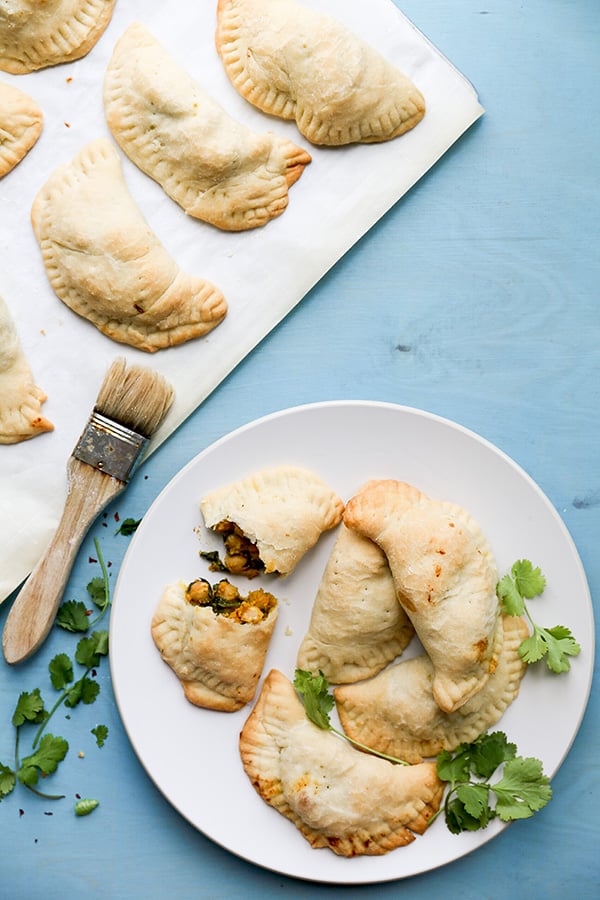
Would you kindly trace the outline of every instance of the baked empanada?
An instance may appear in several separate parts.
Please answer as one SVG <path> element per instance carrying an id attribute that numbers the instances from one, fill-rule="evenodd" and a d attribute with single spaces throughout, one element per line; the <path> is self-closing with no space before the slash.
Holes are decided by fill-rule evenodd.
<path id="1" fill-rule="evenodd" d="M 441 709 L 449 713 L 459 708 L 482 688 L 495 668 L 502 638 L 502 629 L 498 627 L 500 611 L 496 591 L 498 576 L 490 548 L 479 526 L 470 514 L 457 505 L 429 499 L 414 487 L 395 480 L 382 480 L 371 484 L 347 504 L 343 520 L 346 525 L 376 542 L 386 554 L 394 580 L 397 594 L 434 666 L 433 694 Z"/>
<path id="2" fill-rule="evenodd" d="M 231 83 L 245 99 L 266 113 L 288 120 L 294 120 L 301 133 L 314 144 L 335 146 L 358 142 L 370 143 L 389 140 L 413 128 L 425 115 L 424 97 L 410 80 L 377 51 L 333 18 L 290 0 L 218 0 L 216 45 Z"/>
<path id="3" fill-rule="evenodd" d="M 9 84 L 0 83 L 0 177 L 4 176 L 17 165 L 36 142 L 42 130 L 43 122 L 42 113 L 38 105 L 28 94 Z"/>
<path id="4" fill-rule="evenodd" d="M 75 312 L 88 320 L 111 339 L 150 353 L 204 335 L 221 322 L 226 313 L 226 302 L 220 291 L 208 281 L 184 273 L 164 248 L 148 225 L 126 187 L 117 153 L 109 140 L 102 138 L 89 144 L 70 162 L 57 168 L 37 195 L 31 213 L 33 227 L 40 246 L 49 280 L 58 297 Z"/>
<path id="5" fill-rule="evenodd" d="M 167 52 L 141 24 L 135 23 L 128 27 L 116 46 L 105 77 L 104 98 L 106 118 L 113 135 L 124 151 L 137 166 L 156 181 L 188 214 L 228 231 L 239 231 L 261 226 L 284 211 L 288 204 L 288 189 L 300 176 L 311 158 L 307 152 L 286 139 L 272 133 L 258 134 L 231 118 Z"/>
<path id="6" fill-rule="evenodd" d="M 0 296 L 0 444 L 17 443 L 31 438 L 44 432 L 53 431 L 54 425 L 41 414 L 41 405 L 47 399 L 46 394 L 34 383 L 31 371 L 19 340 L 13 319 L 4 300 Z"/>
<path id="7" fill-rule="evenodd" d="M 206 527 L 224 535 L 226 539 L 224 565 L 231 573 L 252 576 L 261 572 L 288 575 L 308 550 L 315 544 L 322 533 L 338 524 L 342 516 L 344 504 L 334 491 L 311 471 L 291 465 L 281 465 L 259 471 L 237 481 L 211 491 L 201 499 L 200 507 Z"/>
<path id="8" fill-rule="evenodd" d="M 393 579 L 384 553 L 374 542 L 350 530 L 342 523 L 326 566 L 314 601 L 308 631 L 299 648 L 297 667 L 315 673 L 321 671 L 332 684 L 351 683 L 374 675 L 404 651 L 414 633 L 414 628 L 397 599 Z"/>
<path id="9" fill-rule="evenodd" d="M 279 670 L 271 670 L 264 682 L 259 698 L 240 735 L 240 754 L 245 771 L 260 796 L 296 826 L 314 848 L 328 847 L 340 856 L 379 855 L 412 842 L 415 834 L 422 834 L 439 806 L 444 788 L 437 776 L 435 763 L 407 766 L 398 765 L 357 750 L 341 738 L 314 725 L 308 718 L 291 682 Z"/>
<path id="10" fill-rule="evenodd" d="M 11 0 L 0 4 L 0 69 L 16 74 L 23 74 L 49 66 L 78 59 L 86 55 L 98 41 L 111 19 L 115 0 Z"/>
<path id="11" fill-rule="evenodd" d="M 358 684 L 342 686 L 334 690 L 337 709 L 345 732 L 352 738 L 380 752 L 415 764 L 444 750 L 453 751 L 461 742 L 469 743 L 498 722 L 507 708 L 517 696 L 526 667 L 518 652 L 519 645 L 529 632 L 525 621 L 519 617 L 504 616 L 503 620 L 504 638 L 497 668 L 482 689 L 455 712 L 447 714 L 440 709 L 433 696 L 432 689 L 434 668 L 426 654 L 399 662 L 369 680 Z"/>
<path id="12" fill-rule="evenodd" d="M 276 597 L 261 590 L 250 593 L 246 599 L 230 584 L 224 581 L 212 588 L 202 579 L 187 586 L 181 582 L 167 586 L 152 618 L 151 627 L 152 637 L 164 660 L 179 679 L 186 697 L 194 705 L 219 711 L 234 712 L 254 698 L 278 614 Z"/>

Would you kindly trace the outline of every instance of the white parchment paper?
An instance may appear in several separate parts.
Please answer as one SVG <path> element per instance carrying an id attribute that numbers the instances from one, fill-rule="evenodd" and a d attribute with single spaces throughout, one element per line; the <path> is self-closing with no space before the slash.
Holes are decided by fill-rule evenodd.
<path id="1" fill-rule="evenodd" d="M 66 492 L 66 463 L 89 415 L 108 367 L 117 355 L 161 371 L 175 387 L 177 401 L 150 447 L 154 450 L 297 303 L 336 261 L 419 179 L 483 112 L 471 83 L 387 0 L 304 0 L 305 4 L 333 15 L 363 37 L 412 78 L 426 98 L 427 116 L 414 130 L 388 143 L 329 149 L 314 148 L 300 136 L 294 124 L 267 117 L 240 98 L 226 77 L 214 45 L 217 0 L 184 0 L 167 4 L 160 0 L 117 0 L 112 22 L 94 50 L 80 61 L 16 77 L 0 71 L 0 79 L 28 92 L 44 111 L 44 130 L 36 146 L 14 170 L 0 181 L 0 292 L 9 306 L 37 384 L 49 395 L 42 411 L 55 424 L 55 431 L 17 445 L 0 445 L 0 603 L 26 577 L 41 555 L 58 522 Z M 235 235 L 190 218 L 119 151 L 128 188 L 154 232 L 183 269 L 213 281 L 224 292 L 230 308 L 226 321 L 205 338 L 149 355 L 112 342 L 61 303 L 49 285 L 30 223 L 31 202 L 52 171 L 97 137 L 111 137 L 103 115 L 102 82 L 114 45 L 126 27 L 134 20 L 141 21 L 192 76 L 235 118 L 257 131 L 276 130 L 310 151 L 313 161 L 290 191 L 290 203 L 284 214 L 260 229 Z"/>

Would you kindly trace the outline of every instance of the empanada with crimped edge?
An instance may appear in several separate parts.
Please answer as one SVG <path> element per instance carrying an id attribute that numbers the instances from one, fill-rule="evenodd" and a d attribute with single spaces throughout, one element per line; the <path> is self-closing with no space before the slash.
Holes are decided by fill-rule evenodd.
<path id="1" fill-rule="evenodd" d="M 200 508 L 206 527 L 213 530 L 223 522 L 235 523 L 248 540 L 255 546 L 266 573 L 289 574 L 309 549 L 314 546 L 322 533 L 336 526 L 341 520 L 344 504 L 334 490 L 312 471 L 294 465 L 280 465 L 264 469 L 216 489 L 201 497 Z"/>
<path id="2" fill-rule="evenodd" d="M 5 301 L 0 296 L 0 444 L 17 443 L 34 437 L 45 432 L 52 431 L 54 426 L 41 412 L 42 403 L 47 399 L 46 394 L 34 383 L 32 373 L 19 339 L 12 316 Z"/>
<path id="3" fill-rule="evenodd" d="M 314 144 L 336 146 L 360 142 L 380 142 L 394 138 L 413 128 L 425 115 L 425 100 L 412 81 L 379 53 L 335 19 L 290 0 L 218 0 L 216 46 L 231 83 L 245 99 L 266 113 L 288 120 L 294 120 L 301 133 Z"/>
<path id="4" fill-rule="evenodd" d="M 4 176 L 18 164 L 39 138 L 43 125 L 43 117 L 40 107 L 29 95 L 12 85 L 0 82 L 0 177 Z"/>
<path id="5" fill-rule="evenodd" d="M 271 132 L 260 134 L 233 119 L 164 49 L 142 24 L 132 23 L 118 41 L 105 76 L 104 99 L 106 119 L 113 135 L 124 151 L 137 166 L 156 181 L 190 215 L 228 231 L 240 231 L 262 226 L 285 210 L 288 204 L 288 188 L 298 179 L 311 158 L 307 152 L 290 141 Z"/>
<path id="6" fill-rule="evenodd" d="M 463 705 L 483 687 L 495 668 L 502 639 L 502 630 L 499 626 L 500 609 L 496 591 L 498 576 L 491 550 L 478 524 L 468 512 L 455 504 L 430 499 L 411 485 L 393 480 L 382 480 L 372 483 L 347 504 L 343 519 L 346 525 L 376 542 L 386 554 L 399 598 L 434 666 L 433 694 L 441 709 L 449 714 Z"/>
<path id="7" fill-rule="evenodd" d="M 414 841 L 416 834 L 422 834 L 439 806 L 444 788 L 437 775 L 435 762 L 414 766 L 397 765 L 355 749 L 347 742 L 328 731 L 320 729 L 309 720 L 291 682 L 280 671 L 273 669 L 266 677 L 258 699 L 240 735 L 240 751 L 243 767 L 259 795 L 281 814 L 290 820 L 314 848 L 327 847 L 340 856 L 380 855 Z"/>
<path id="8" fill-rule="evenodd" d="M 297 660 L 297 667 L 315 673 L 321 671 L 331 684 L 351 683 L 374 675 L 403 652 L 412 639 L 414 628 L 397 599 L 393 579 L 384 553 L 374 542 L 352 531 L 341 524 L 315 596 L 308 630 L 301 643 Z"/>
<path id="9" fill-rule="evenodd" d="M 75 60 L 85 56 L 95 45 L 111 20 L 116 0 L 12 0 L 0 4 L 0 69 L 15 74 L 22 74 L 58 64 Z"/>
<path id="10" fill-rule="evenodd" d="M 503 621 L 504 638 L 496 669 L 482 689 L 455 712 L 447 714 L 440 709 L 433 696 L 432 688 L 434 672 L 431 662 L 425 654 L 397 663 L 361 684 L 344 685 L 333 690 L 341 723 L 347 735 L 379 752 L 394 756 L 414 764 L 445 750 L 452 751 L 461 743 L 469 743 L 498 722 L 508 707 L 517 696 L 526 667 L 518 652 L 519 645 L 529 634 L 525 621 L 519 617 L 504 616 Z"/>
<path id="11" fill-rule="evenodd" d="M 126 187 L 118 154 L 109 140 L 101 138 L 89 144 L 71 161 L 57 168 L 35 198 L 31 214 L 34 231 L 40 245 L 48 277 L 57 296 L 76 313 L 85 318 L 111 339 L 151 353 L 205 335 L 223 320 L 228 306 L 222 294 L 210 281 L 183 272 L 152 231 Z"/>
<path id="12" fill-rule="evenodd" d="M 235 712 L 253 699 L 261 675 L 278 614 L 277 602 L 271 605 L 265 616 L 253 621 L 249 616 L 246 622 L 230 616 L 215 613 L 211 607 L 194 605 L 186 598 L 186 586 L 182 581 L 167 586 L 152 617 L 151 628 L 152 637 L 164 660 L 177 676 L 187 699 L 195 705 L 219 711 Z"/>

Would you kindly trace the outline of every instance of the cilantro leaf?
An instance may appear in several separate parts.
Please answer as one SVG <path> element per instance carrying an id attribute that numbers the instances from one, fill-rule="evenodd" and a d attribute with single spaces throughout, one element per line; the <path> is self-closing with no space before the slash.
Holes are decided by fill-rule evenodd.
<path id="1" fill-rule="evenodd" d="M 39 688 L 35 688 L 32 692 L 22 692 L 19 697 L 12 718 L 12 723 L 15 727 L 19 727 L 27 721 L 36 724 L 41 723 L 46 717 L 46 712 L 44 706 L 44 702 L 41 696 Z"/>
<path id="2" fill-rule="evenodd" d="M 497 731 L 490 734 L 486 733 L 477 738 L 473 745 L 471 761 L 472 765 L 472 771 L 481 778 L 489 778 L 502 763 L 514 758 L 518 749 L 514 743 L 509 743 L 504 732 Z"/>
<path id="3" fill-rule="evenodd" d="M 17 777 L 21 783 L 31 786 L 37 784 L 40 774 L 46 775 L 51 774 L 57 769 L 58 765 L 65 757 L 69 748 L 68 742 L 63 737 L 56 737 L 51 734 L 46 734 L 42 738 L 36 751 L 23 759 Z"/>
<path id="4" fill-rule="evenodd" d="M 14 771 L 10 768 L 1 763 L 0 764 L 0 800 L 4 797 L 11 793 L 15 786 L 16 782 L 16 776 Z"/>
<path id="5" fill-rule="evenodd" d="M 76 661 L 90 669 L 99 665 L 100 657 L 108 654 L 108 631 L 94 631 L 91 636 L 82 639 L 78 642 L 75 655 Z"/>
<path id="6" fill-rule="evenodd" d="M 57 690 L 64 690 L 66 686 L 73 680 L 73 668 L 71 660 L 64 652 L 54 657 L 49 664 L 49 669 L 50 677 L 53 687 Z"/>
<path id="7" fill-rule="evenodd" d="M 87 676 L 84 676 L 78 680 L 68 692 L 64 702 L 66 707 L 73 708 L 80 702 L 86 704 L 90 704 L 95 701 L 100 691 L 100 684 Z"/>
<path id="8" fill-rule="evenodd" d="M 493 816 L 493 812 L 490 809 L 487 820 L 485 814 L 478 818 L 470 815 L 467 811 L 463 802 L 457 796 L 452 796 L 445 806 L 445 818 L 446 824 L 451 833 L 455 834 L 459 834 L 465 831 L 476 831 L 485 827 Z M 434 820 L 431 818 L 430 823 Z"/>
<path id="9" fill-rule="evenodd" d="M 139 525 L 141 521 L 141 519 L 136 520 L 132 518 L 126 518 L 120 525 L 118 529 L 115 531 L 115 535 L 120 534 L 124 536 L 129 536 L 135 532 Z"/>
<path id="10" fill-rule="evenodd" d="M 437 769 L 438 777 L 443 781 L 449 782 L 453 785 L 462 782 L 468 781 L 470 776 L 471 756 L 470 746 L 466 744 L 462 744 L 457 747 L 454 755 L 450 751 L 444 750 L 439 753 L 437 759 Z"/>
<path id="11" fill-rule="evenodd" d="M 70 600 L 61 604 L 57 613 L 56 624 L 65 630 L 72 632 L 84 632 L 88 630 L 89 620 L 88 611 L 86 605 L 81 601 Z"/>
<path id="12" fill-rule="evenodd" d="M 497 586 L 497 595 L 502 602 L 503 612 L 513 616 L 519 616 L 524 614 L 525 608 L 525 604 L 516 584 L 510 575 L 504 575 L 500 580 Z"/>
<path id="13" fill-rule="evenodd" d="M 108 736 L 109 730 L 107 726 L 102 724 L 100 724 L 95 727 L 91 729 L 91 733 L 95 736 L 97 745 L 100 749 L 103 746 Z"/>
<path id="14" fill-rule="evenodd" d="M 456 797 L 460 800 L 469 816 L 481 822 L 484 817 L 488 822 L 490 817 L 489 794 L 490 789 L 487 784 L 475 783 L 470 783 L 457 786 Z"/>
<path id="15" fill-rule="evenodd" d="M 531 816 L 546 805 L 552 797 L 552 791 L 548 777 L 544 775 L 541 761 L 531 757 L 517 757 L 506 764 L 502 779 L 490 787 L 496 796 L 496 814 L 504 821 L 527 818 Z"/>
<path id="16" fill-rule="evenodd" d="M 87 591 L 92 601 L 98 608 L 103 609 L 106 605 L 107 601 L 104 578 L 100 576 L 97 576 L 90 581 L 87 585 Z"/>
<path id="17" fill-rule="evenodd" d="M 511 570 L 518 592 L 523 598 L 530 599 L 542 594 L 546 585 L 546 579 L 542 574 L 540 568 L 534 568 L 530 561 L 525 559 L 514 563 Z"/>
<path id="18" fill-rule="evenodd" d="M 303 702 L 308 718 L 321 729 L 330 729 L 330 719 L 329 714 L 334 705 L 334 697 L 328 693 L 328 682 L 321 671 L 317 676 L 305 670 L 297 669 L 295 673 L 294 686 L 299 693 L 303 695 Z"/>

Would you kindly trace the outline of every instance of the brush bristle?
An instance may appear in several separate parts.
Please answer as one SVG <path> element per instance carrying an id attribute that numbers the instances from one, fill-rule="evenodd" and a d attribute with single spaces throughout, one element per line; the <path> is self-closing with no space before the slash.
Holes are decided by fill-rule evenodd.
<path id="1" fill-rule="evenodd" d="M 117 358 L 107 372 L 97 398 L 95 409 L 103 415 L 148 438 L 154 433 L 161 423 L 172 403 L 174 395 L 173 388 L 163 376 L 152 370 L 139 366 L 127 367 L 125 359 Z"/>

